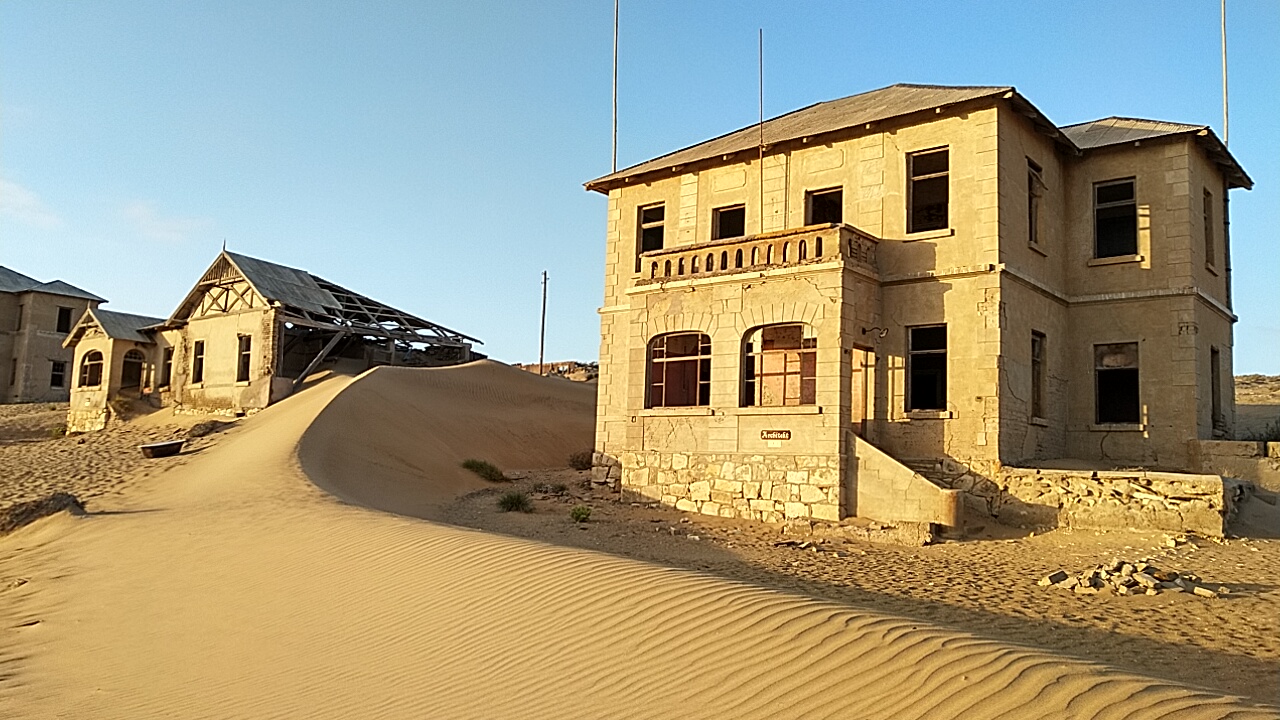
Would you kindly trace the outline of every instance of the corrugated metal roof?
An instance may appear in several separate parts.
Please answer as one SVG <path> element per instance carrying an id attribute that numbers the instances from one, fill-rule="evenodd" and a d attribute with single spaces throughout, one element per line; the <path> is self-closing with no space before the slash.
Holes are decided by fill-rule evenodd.
<path id="1" fill-rule="evenodd" d="M 81 298 L 104 303 L 107 300 L 62 281 L 58 280 L 46 282 L 41 282 L 5 267 L 0 266 L 0 292 L 18 293 L 23 292 L 39 292 L 47 294 Z"/>
<path id="2" fill-rule="evenodd" d="M 139 331 L 145 328 L 159 325 L 165 322 L 163 319 L 146 316 L 136 315 L 98 309 L 91 309 L 86 313 L 94 318 L 107 336 L 116 339 L 147 343 L 154 341 Z"/>
<path id="3" fill-rule="evenodd" d="M 74 297 L 100 302 L 106 302 L 106 299 L 100 297 L 62 281 L 58 280 L 54 280 L 46 283 L 42 283 L 31 289 L 31 291 L 63 296 Z"/>
<path id="4" fill-rule="evenodd" d="M 1015 88 L 988 86 L 947 86 L 898 84 L 892 86 L 839 99 L 815 104 L 766 121 L 763 125 L 763 142 L 769 145 L 835 131 L 863 124 L 875 122 L 934 108 L 1011 92 Z M 587 183 L 586 188 L 591 189 L 622 179 L 755 148 L 760 144 L 760 126 L 754 124 L 739 130 L 627 168 Z"/>
<path id="5" fill-rule="evenodd" d="M 12 293 L 23 292 L 39 284 L 39 282 L 29 277 L 0 265 L 0 292 L 8 292 Z"/>
<path id="6" fill-rule="evenodd" d="M 1109 145 L 1133 142 L 1169 135 L 1207 130 L 1207 126 L 1178 123 L 1144 119 L 1118 117 L 1114 116 L 1088 122 L 1061 127 L 1061 131 L 1081 149 L 1090 149 Z"/>
<path id="7" fill-rule="evenodd" d="M 277 302 L 311 312 L 330 314 L 341 309 L 341 303 L 329 292 L 320 287 L 308 272 L 227 251 L 227 255 L 253 287 L 270 302 Z"/>

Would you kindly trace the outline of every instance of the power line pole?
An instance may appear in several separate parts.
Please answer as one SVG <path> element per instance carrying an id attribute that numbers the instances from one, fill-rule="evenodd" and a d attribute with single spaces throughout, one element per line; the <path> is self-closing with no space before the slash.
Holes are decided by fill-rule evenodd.
<path id="1" fill-rule="evenodd" d="M 542 274 L 542 300 L 541 323 L 540 339 L 539 360 L 539 372 L 540 376 L 545 375 L 544 366 L 545 335 L 546 325 L 547 289 L 548 275 L 546 270 Z"/>

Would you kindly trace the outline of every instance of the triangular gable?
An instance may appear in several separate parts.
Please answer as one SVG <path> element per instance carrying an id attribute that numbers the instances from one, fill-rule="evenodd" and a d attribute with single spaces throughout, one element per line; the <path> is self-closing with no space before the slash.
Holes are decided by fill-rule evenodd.
<path id="1" fill-rule="evenodd" d="M 109 311 L 98 308 L 88 308 L 68 334 L 61 345 L 65 348 L 73 346 L 89 331 L 98 330 L 110 338 L 141 343 L 150 343 L 155 342 L 146 331 L 165 323 L 159 318 Z"/>
<path id="2" fill-rule="evenodd" d="M 265 305 L 269 300 L 261 290 L 254 286 L 253 280 L 240 270 L 228 252 L 222 251 L 171 315 L 165 324 L 172 325 L 187 322 L 203 308 L 207 309 L 210 302 L 221 302 L 225 311 L 242 303 L 247 307 Z M 225 291 L 216 298 L 209 297 L 212 288 L 228 288 L 241 281 L 249 286 L 248 292 L 257 297 L 249 296 L 244 291 L 234 292 Z"/>

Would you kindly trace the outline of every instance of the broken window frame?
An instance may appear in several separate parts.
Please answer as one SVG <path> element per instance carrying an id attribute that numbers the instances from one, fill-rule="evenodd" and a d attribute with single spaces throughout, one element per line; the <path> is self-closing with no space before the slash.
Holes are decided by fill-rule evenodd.
<path id="1" fill-rule="evenodd" d="M 1216 268 L 1216 247 L 1213 226 L 1213 193 L 1206 187 L 1203 191 L 1203 221 L 1205 260 L 1205 266 L 1211 270 Z"/>
<path id="2" fill-rule="evenodd" d="M 843 224 L 843 186 L 807 191 L 805 199 L 805 225 L 826 224 Z M 827 216 L 831 208 L 834 208 L 835 219 L 822 219 L 822 216 Z M 820 212 L 815 212 L 815 206 L 819 208 Z"/>
<path id="3" fill-rule="evenodd" d="M 240 334 L 237 337 L 237 365 L 236 382 L 249 382 L 252 362 L 252 335 Z"/>
<path id="4" fill-rule="evenodd" d="M 62 388 L 66 387 L 66 361 L 51 361 L 50 388 Z"/>
<path id="5" fill-rule="evenodd" d="M 1037 249 L 1041 247 L 1040 238 L 1040 211 L 1041 199 L 1044 195 L 1046 187 L 1041 166 L 1030 158 L 1027 158 L 1027 168 L 1028 238 L 1028 244 Z"/>
<path id="6" fill-rule="evenodd" d="M 648 344 L 645 408 L 694 407 L 710 406 L 710 336 L 704 333 L 694 331 L 669 333 L 654 337 Z"/>
<path id="7" fill-rule="evenodd" d="M 70 332 L 72 328 L 74 319 L 72 315 L 74 308 L 70 307 L 58 306 L 55 331 L 62 334 L 66 334 Z"/>
<path id="8" fill-rule="evenodd" d="M 104 363 L 104 357 L 102 352 L 97 350 L 90 350 L 81 358 L 79 381 L 78 388 L 101 387 Z"/>
<path id="9" fill-rule="evenodd" d="M 191 384 L 198 384 L 204 382 L 204 372 L 206 345 L 206 340 L 194 340 L 192 344 L 191 373 Z"/>
<path id="10" fill-rule="evenodd" d="M 907 354 L 905 410 L 909 412 L 931 412 L 946 411 L 948 403 L 947 398 L 948 365 L 947 360 L 949 340 L 946 323 L 907 327 Z M 925 338 L 917 334 L 941 329 L 942 341 L 940 348 L 936 343 L 926 343 Z M 935 397 L 934 403 L 927 402 L 922 396 L 925 378 L 931 378 Z"/>
<path id="11" fill-rule="evenodd" d="M 1139 346 L 1138 341 L 1093 344 L 1095 397 L 1095 424 L 1100 425 L 1137 425 L 1142 423 Z"/>
<path id="12" fill-rule="evenodd" d="M 641 272 L 641 255 L 647 252 L 663 249 L 665 241 L 665 202 L 658 202 L 637 207 L 636 256 L 636 272 Z M 646 214 L 658 211 L 659 217 L 655 218 L 651 216 L 646 221 Z"/>
<path id="13" fill-rule="evenodd" d="M 778 323 L 754 328 L 745 335 L 743 341 L 743 370 L 741 407 L 782 407 L 816 405 L 816 370 L 818 341 L 812 326 L 806 323 Z"/>
<path id="14" fill-rule="evenodd" d="M 1138 254 L 1138 213 L 1136 183 L 1136 178 L 1130 177 L 1098 182 L 1093 185 L 1094 227 L 1094 259 L 1100 259 L 1135 256 Z M 1118 187 L 1128 185 L 1130 189 L 1130 196 L 1119 200 L 1099 201 L 1099 194 L 1109 188 Z M 1121 217 L 1131 219 L 1131 234 L 1109 231 L 1105 234 L 1102 226 L 1105 221 L 1113 222 Z M 1128 209 L 1121 215 L 1114 211 Z M 1103 242 L 1112 246 L 1104 249 Z M 1119 246 L 1120 241 L 1125 244 Z"/>
<path id="15" fill-rule="evenodd" d="M 949 145 L 910 153 L 907 156 L 907 234 L 945 230 L 949 228 L 950 217 L 949 206 L 950 195 L 949 186 Z M 922 205 L 917 202 L 917 195 L 934 186 L 939 186 L 943 189 L 942 202 Z M 923 159 L 928 159 L 941 154 L 945 162 L 943 170 L 925 171 L 917 171 L 917 164 Z M 940 217 L 924 217 L 925 208 L 941 208 Z"/>
<path id="16" fill-rule="evenodd" d="M 740 203 L 712 209 L 712 240 L 719 240 L 746 237 L 746 204 Z M 741 219 L 733 223 L 741 225 L 741 231 L 736 234 L 724 234 L 736 228 L 730 227 L 728 231 L 723 228 L 725 216 L 730 213 L 741 213 Z"/>
<path id="17" fill-rule="evenodd" d="M 1031 418 L 1042 419 L 1046 417 L 1044 410 L 1045 382 L 1045 355 L 1047 339 L 1045 334 L 1038 331 L 1031 331 Z"/>

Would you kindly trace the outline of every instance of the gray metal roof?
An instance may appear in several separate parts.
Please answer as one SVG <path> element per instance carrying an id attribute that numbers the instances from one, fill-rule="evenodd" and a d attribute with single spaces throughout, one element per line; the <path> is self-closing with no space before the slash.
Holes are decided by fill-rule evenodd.
<path id="1" fill-rule="evenodd" d="M 1221 166 L 1231 187 L 1251 188 L 1254 183 L 1209 126 L 1136 118 L 1112 116 L 1107 118 L 1061 127 L 1062 133 L 1083 150 L 1087 150 L 1181 134 L 1193 134 L 1203 149 L 1213 161 Z"/>
<path id="2" fill-rule="evenodd" d="M 8 268 L 0 266 L 0 292 L 20 293 L 25 292 L 39 292 L 54 295 L 80 298 L 105 303 L 105 299 L 62 281 L 56 280 L 43 283 Z"/>
<path id="3" fill-rule="evenodd" d="M 898 84 L 840 99 L 814 104 L 763 122 L 763 143 L 768 145 L 836 131 L 863 124 L 877 122 L 925 110 L 1003 94 L 1014 91 L 1013 87 L 979 86 L 949 86 Z M 759 147 L 762 127 L 754 124 L 739 130 L 627 168 L 586 183 L 589 190 L 603 190 L 604 186 L 623 179 Z"/>
<path id="4" fill-rule="evenodd" d="M 92 316 L 107 336 L 116 339 L 147 343 L 154 342 L 151 338 L 139 331 L 163 324 L 165 319 L 123 313 L 99 309 L 89 309 L 85 317 Z"/>
<path id="5" fill-rule="evenodd" d="M 296 307 L 311 312 L 329 314 L 342 307 L 341 303 L 329 292 L 321 287 L 311 275 L 305 271 L 227 251 L 225 255 L 230 259 L 254 288 L 268 301 Z"/>

